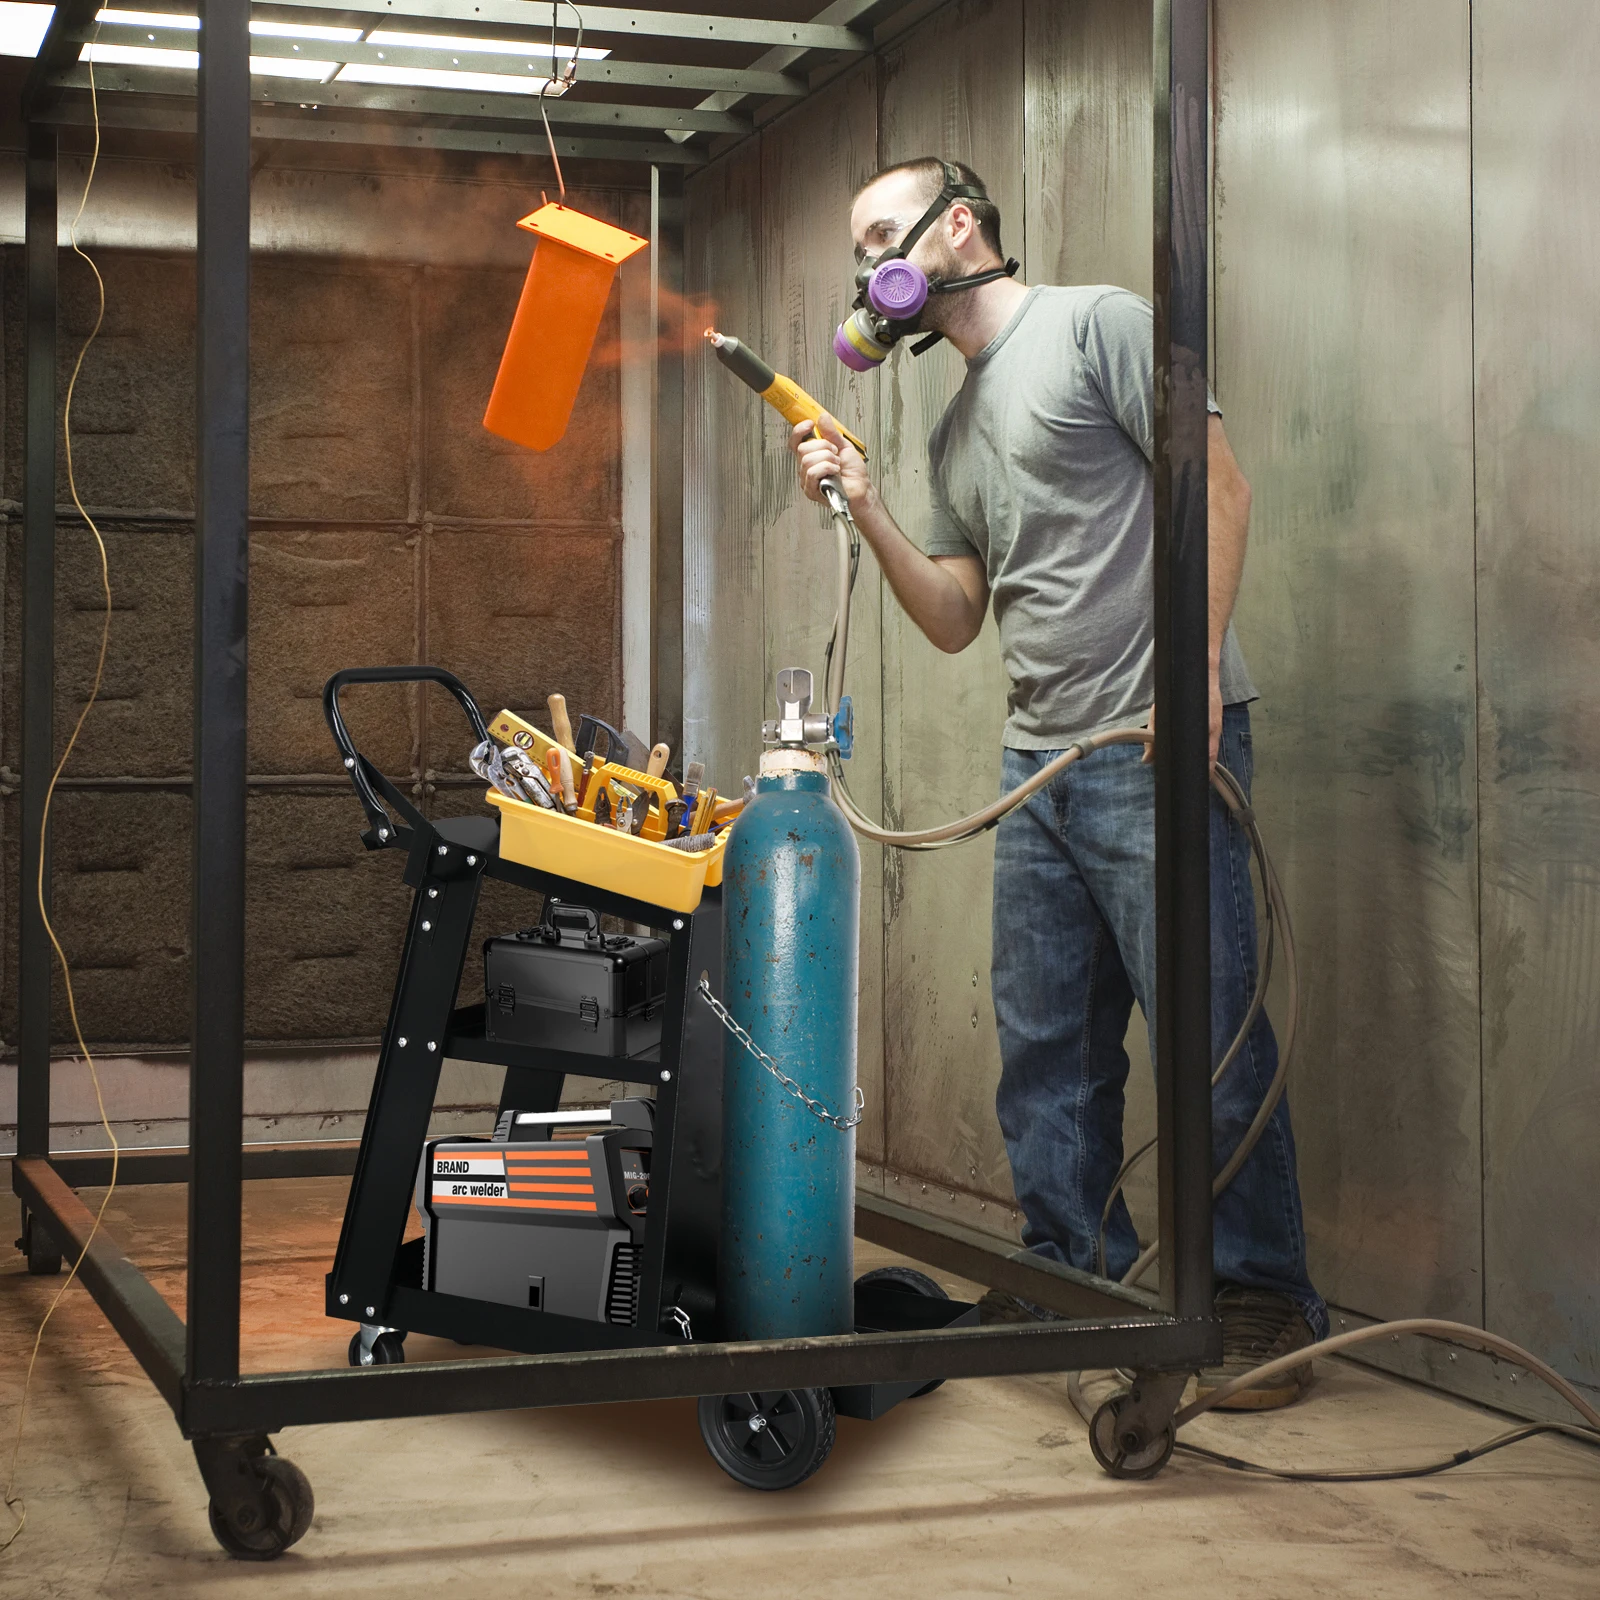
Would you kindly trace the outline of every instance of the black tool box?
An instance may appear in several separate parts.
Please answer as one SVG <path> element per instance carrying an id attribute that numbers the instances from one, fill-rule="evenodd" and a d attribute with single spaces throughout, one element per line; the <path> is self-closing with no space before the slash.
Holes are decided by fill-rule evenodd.
<path id="1" fill-rule="evenodd" d="M 660 939 L 603 934 L 595 911 L 551 899 L 547 900 L 541 923 L 511 936 L 485 941 L 486 1039 L 606 1056 L 634 1057 L 659 1046 L 667 986 L 668 944 Z"/>

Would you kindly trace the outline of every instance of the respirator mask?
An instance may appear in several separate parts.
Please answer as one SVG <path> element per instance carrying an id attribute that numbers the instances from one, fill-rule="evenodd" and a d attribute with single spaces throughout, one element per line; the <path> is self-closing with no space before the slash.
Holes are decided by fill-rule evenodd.
<path id="1" fill-rule="evenodd" d="M 957 171 L 948 163 L 943 163 L 945 182 L 929 206 L 895 246 L 861 262 L 856 271 L 856 295 L 852 315 L 835 330 L 833 352 L 846 366 L 863 373 L 881 364 L 899 339 L 920 331 L 922 312 L 930 295 L 969 289 L 1017 273 L 1020 263 L 1011 258 L 1001 267 L 954 279 L 930 281 L 924 271 L 906 258 L 929 227 L 957 200 L 976 201 L 988 198 L 981 187 L 961 182 Z M 943 337 L 933 332 L 913 346 L 913 355 L 920 355 Z"/>

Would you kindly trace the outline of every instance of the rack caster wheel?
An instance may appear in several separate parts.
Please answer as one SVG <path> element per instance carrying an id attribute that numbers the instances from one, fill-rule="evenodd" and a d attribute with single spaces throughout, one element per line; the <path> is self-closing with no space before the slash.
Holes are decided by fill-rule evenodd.
<path id="1" fill-rule="evenodd" d="M 404 1364 L 404 1332 L 391 1329 L 372 1330 L 364 1327 L 352 1336 L 348 1349 L 348 1362 L 351 1367 L 397 1364 Z"/>
<path id="2" fill-rule="evenodd" d="M 773 1491 L 794 1487 L 812 1475 L 823 1463 L 834 1446 L 837 1416 L 831 1392 L 827 1388 L 705 1396 L 698 1402 L 698 1417 L 701 1434 L 713 1459 L 734 1480 L 753 1489 Z"/>
<path id="3" fill-rule="evenodd" d="M 900 1266 L 887 1266 L 870 1271 L 856 1280 L 857 1285 L 880 1283 L 891 1284 L 932 1299 L 949 1300 L 949 1295 L 934 1279 L 916 1269 Z M 932 1380 L 912 1393 L 908 1398 L 920 1398 L 937 1390 L 946 1380 L 941 1378 Z"/>
<path id="4" fill-rule="evenodd" d="M 1111 1476 L 1126 1479 L 1149 1479 L 1159 1473 L 1171 1456 L 1176 1441 L 1170 1419 L 1152 1439 L 1143 1430 L 1119 1425 L 1131 1399 L 1126 1392 L 1111 1397 L 1098 1408 L 1091 1422 L 1089 1436 L 1092 1453 L 1103 1470 Z"/>
<path id="5" fill-rule="evenodd" d="M 214 1536 L 225 1551 L 235 1559 L 262 1562 L 273 1560 L 301 1539 L 309 1529 L 314 1515 L 314 1496 L 308 1479 L 296 1465 L 281 1456 L 271 1455 L 255 1458 L 249 1465 L 264 1492 L 265 1515 L 255 1502 L 248 1500 L 234 1504 L 229 1512 L 212 1499 L 209 1504 L 209 1519 Z"/>
<path id="6" fill-rule="evenodd" d="M 63 1262 L 62 1255 L 30 1212 L 24 1210 L 22 1214 L 22 1234 L 16 1241 L 16 1247 L 26 1258 L 28 1272 L 32 1275 L 49 1276 L 60 1274 Z"/>

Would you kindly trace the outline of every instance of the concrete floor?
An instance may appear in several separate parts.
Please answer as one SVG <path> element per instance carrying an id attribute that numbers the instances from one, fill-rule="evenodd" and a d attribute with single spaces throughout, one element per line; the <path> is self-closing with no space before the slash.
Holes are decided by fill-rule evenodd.
<path id="1" fill-rule="evenodd" d="M 715 1600 L 879 1594 L 937 1597 L 1138 1593 L 1207 1597 L 1594 1597 L 1600 1589 L 1600 1451 L 1542 1438 L 1433 1479 L 1371 1486 L 1313 1486 L 1250 1478 L 1179 1456 L 1153 1483 L 1113 1482 L 1096 1468 L 1059 1376 L 956 1382 L 871 1424 L 842 1420 L 831 1460 L 801 1489 L 767 1497 L 734 1485 L 705 1454 L 690 1401 L 439 1418 L 293 1430 L 278 1442 L 314 1483 L 318 1514 L 306 1539 L 272 1567 L 232 1564 L 210 1538 L 200 1477 L 168 1414 L 86 1294 L 74 1285 L 50 1325 L 34 1381 L 17 1481 L 30 1507 L 26 1531 L 0 1562 L 0 1597 L 185 1596 L 437 1597 L 449 1593 Z M 1201 1418 L 1184 1437 L 1280 1465 L 1373 1466 L 1434 1458 L 1501 1431 L 1503 1418 L 1332 1360 L 1309 1397 L 1286 1414 Z M 331 1257 L 345 1186 L 341 1179 L 246 1185 L 245 1363 L 260 1369 L 342 1362 L 347 1332 L 320 1316 L 321 1277 Z M 182 1300 L 183 1190 L 142 1188 L 115 1196 L 106 1225 L 176 1303 Z M 7 1462 L 27 1349 L 57 1280 L 30 1278 L 10 1250 L 0 1255 L 0 1471 Z M 457 1347 L 413 1336 L 410 1359 L 459 1353 Z M 860 1245 L 858 1270 L 891 1258 Z"/>

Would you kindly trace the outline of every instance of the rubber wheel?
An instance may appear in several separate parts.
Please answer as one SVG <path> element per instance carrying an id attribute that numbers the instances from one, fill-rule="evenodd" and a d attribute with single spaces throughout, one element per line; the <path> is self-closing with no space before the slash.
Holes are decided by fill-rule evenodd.
<path id="1" fill-rule="evenodd" d="M 1160 1472 L 1172 1454 L 1175 1438 L 1170 1421 L 1155 1439 L 1142 1445 L 1135 1439 L 1123 1438 L 1118 1423 L 1129 1397 L 1125 1394 L 1118 1394 L 1105 1401 L 1096 1412 L 1090 1425 L 1090 1446 L 1097 1462 L 1110 1476 L 1126 1479 L 1148 1479 Z"/>
<path id="2" fill-rule="evenodd" d="M 260 1528 L 240 1529 L 230 1523 L 213 1500 L 208 1507 L 211 1530 L 223 1549 L 236 1560 L 272 1561 L 300 1540 L 310 1528 L 314 1513 L 314 1496 L 308 1479 L 294 1463 L 278 1456 L 263 1456 L 252 1463 L 252 1468 L 267 1491 L 268 1521 Z"/>
<path id="3" fill-rule="evenodd" d="M 348 1348 L 348 1362 L 351 1367 L 397 1364 L 403 1364 L 405 1360 L 403 1341 L 404 1335 L 396 1332 L 387 1331 L 378 1335 L 373 1342 L 369 1359 L 363 1359 L 360 1333 L 353 1335 Z"/>
<path id="4" fill-rule="evenodd" d="M 700 1430 L 711 1456 L 731 1478 L 749 1488 L 771 1491 L 792 1488 L 811 1476 L 825 1461 L 835 1442 L 836 1414 L 831 1392 L 824 1387 L 798 1390 L 738 1393 L 700 1398 L 698 1409 Z"/>
<path id="5" fill-rule="evenodd" d="M 62 1253 L 52 1246 L 45 1231 L 38 1226 L 32 1214 L 24 1211 L 22 1218 L 22 1235 L 17 1241 L 17 1247 L 26 1257 L 28 1271 L 31 1275 L 48 1276 L 60 1274 L 63 1263 Z"/>
<path id="6" fill-rule="evenodd" d="M 926 1298 L 946 1300 L 950 1298 L 945 1289 L 929 1276 L 915 1269 L 902 1266 L 886 1266 L 868 1272 L 856 1280 L 857 1285 L 877 1283 L 887 1283 L 908 1289 Z M 932 1380 L 912 1393 L 908 1398 L 920 1398 L 937 1390 L 946 1380 L 941 1378 Z"/>

